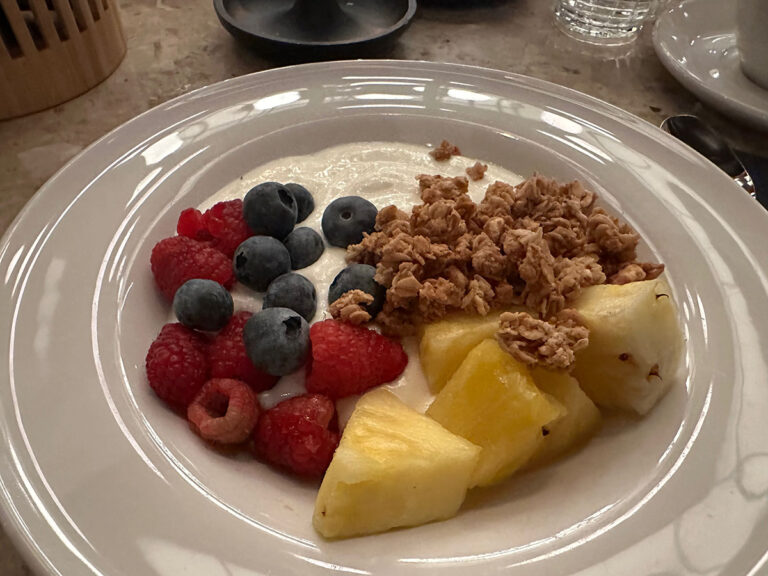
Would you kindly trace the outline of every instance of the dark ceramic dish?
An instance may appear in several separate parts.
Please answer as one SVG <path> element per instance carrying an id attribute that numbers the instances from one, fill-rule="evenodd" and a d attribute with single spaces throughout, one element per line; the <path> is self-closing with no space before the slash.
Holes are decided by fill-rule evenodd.
<path id="1" fill-rule="evenodd" d="M 369 56 L 386 49 L 409 24 L 416 10 L 416 0 L 294 0 L 214 0 L 214 7 L 222 24 L 234 37 L 265 54 L 272 57 L 291 59 L 318 60 Z"/>

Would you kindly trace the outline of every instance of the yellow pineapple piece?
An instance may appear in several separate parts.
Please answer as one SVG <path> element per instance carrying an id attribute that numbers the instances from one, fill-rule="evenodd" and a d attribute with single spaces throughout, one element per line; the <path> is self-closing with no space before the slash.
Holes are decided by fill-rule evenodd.
<path id="1" fill-rule="evenodd" d="M 601 414 L 595 405 L 581 389 L 577 380 L 564 371 L 552 371 L 536 367 L 531 372 L 535 384 L 543 392 L 552 396 L 565 407 L 566 413 L 560 418 L 545 426 L 546 434 L 540 446 L 529 462 L 529 467 L 549 462 L 571 449 L 586 442 L 599 429 L 601 422 Z"/>
<path id="2" fill-rule="evenodd" d="M 479 316 L 475 314 L 456 314 L 434 323 L 426 325 L 422 330 L 420 346 L 420 362 L 431 391 L 436 394 L 442 389 L 461 364 L 470 351 L 486 338 L 493 338 L 498 329 L 501 310 L 492 311 L 486 316 Z M 523 308 L 518 307 L 503 311 L 523 311 Z"/>
<path id="3" fill-rule="evenodd" d="M 542 428 L 563 415 L 565 410 L 556 400 L 547 398 L 535 385 L 527 368 L 501 349 L 495 340 L 487 339 L 478 344 L 468 355 L 425 413 L 454 433 L 483 448 L 478 465 L 473 475 L 472 485 L 488 485 L 502 480 L 524 465 L 540 446 L 543 440 Z"/>
<path id="4" fill-rule="evenodd" d="M 683 339 L 670 288 L 664 280 L 657 279 L 621 285 L 600 285 L 586 288 L 573 305 L 580 312 L 590 330 L 588 347 L 577 353 L 573 373 L 586 394 L 599 406 L 633 411 L 641 415 L 647 413 L 668 390 L 678 372 L 683 345 Z"/>
<path id="5" fill-rule="evenodd" d="M 380 532 L 393 528 L 418 525 L 455 516 L 464 499 L 472 473 L 476 466 L 481 449 L 470 442 L 448 431 L 436 422 L 408 407 L 389 391 L 379 388 L 365 394 L 358 402 L 343 433 L 339 446 L 325 475 L 316 500 L 313 522 L 315 529 L 326 538 L 340 538 Z"/>

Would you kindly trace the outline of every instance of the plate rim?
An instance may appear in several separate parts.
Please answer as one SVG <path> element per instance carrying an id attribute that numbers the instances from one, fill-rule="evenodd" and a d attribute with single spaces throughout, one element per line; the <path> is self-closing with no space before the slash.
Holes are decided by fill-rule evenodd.
<path id="1" fill-rule="evenodd" d="M 193 89 L 152 107 L 116 126 L 84 148 L 51 175 L 33 194 L 14 218 L 0 238 L 0 254 L 18 225 L 37 205 L 52 186 L 54 182 L 96 148 L 101 146 L 126 127 L 189 99 L 218 88 L 233 87 L 249 81 L 254 78 L 262 78 L 273 75 L 289 75 L 311 69 L 327 67 L 343 67 L 368 63 L 387 67 L 394 66 L 424 65 L 443 69 L 448 73 L 452 70 L 462 70 L 482 75 L 497 76 L 496 80 L 511 80 L 531 84 L 550 93 L 560 92 L 564 95 L 571 95 L 604 111 L 625 124 L 627 120 L 632 120 L 638 128 L 643 126 L 682 156 L 703 161 L 704 165 L 709 166 L 710 162 L 703 156 L 649 121 L 615 104 L 575 89 L 529 75 L 493 68 L 467 64 L 447 62 L 435 62 L 424 60 L 371 59 L 348 59 L 326 62 L 316 62 L 297 64 L 257 71 L 232 78 L 228 78 Z M 742 189 L 729 178 L 735 190 Z"/>

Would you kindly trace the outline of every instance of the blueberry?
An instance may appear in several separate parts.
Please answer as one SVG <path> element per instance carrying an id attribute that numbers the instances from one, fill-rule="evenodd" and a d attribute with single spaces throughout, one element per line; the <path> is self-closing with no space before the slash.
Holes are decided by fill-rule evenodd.
<path id="1" fill-rule="evenodd" d="M 297 223 L 304 221 L 315 208 L 313 197 L 309 191 L 304 187 L 295 183 L 289 183 L 284 185 L 289 191 L 293 193 L 297 206 Z"/>
<path id="2" fill-rule="evenodd" d="M 285 238 L 292 230 L 297 220 L 298 206 L 292 192 L 280 183 L 272 182 L 266 182 L 253 187 L 245 196 L 243 202 L 243 216 L 247 224 L 255 234 L 271 236 L 281 240 Z"/>
<path id="3" fill-rule="evenodd" d="M 173 301 L 174 312 L 180 323 L 190 328 L 207 331 L 215 331 L 224 327 L 234 313 L 234 306 L 231 294 L 220 283 L 206 279 L 191 279 L 186 282 L 176 291 Z"/>
<path id="4" fill-rule="evenodd" d="M 272 375 L 281 376 L 291 373 L 305 363 L 310 349 L 309 326 L 305 320 L 293 310 L 277 307 L 263 310 L 250 317 L 243 328 L 243 338 L 247 355 L 256 367 Z"/>
<path id="5" fill-rule="evenodd" d="M 309 323 L 316 312 L 316 293 L 314 285 L 305 277 L 296 273 L 289 273 L 278 277 L 270 284 L 266 292 L 263 303 L 263 309 L 278 307 L 287 308 L 293 310 L 299 314 Z"/>
<path id="6" fill-rule="evenodd" d="M 257 291 L 265 291 L 271 282 L 277 277 L 291 271 L 291 260 L 287 249 L 280 241 L 268 236 L 253 236 L 241 243 L 236 250 L 233 259 L 233 265 L 236 278 L 245 285 Z"/>
<path id="7" fill-rule="evenodd" d="M 362 241 L 364 232 L 373 233 L 377 212 L 376 207 L 370 202 L 360 197 L 354 196 L 337 198 L 329 204 L 322 215 L 322 229 L 328 241 L 332 245 L 346 248 L 349 244 L 355 244 Z"/>
<path id="8" fill-rule="evenodd" d="M 301 227 L 296 229 L 283 241 L 291 257 L 292 269 L 296 270 L 304 268 L 312 264 L 320 258 L 324 251 L 325 246 L 321 236 L 317 232 L 310 228 L 306 227 Z"/>
<path id="9" fill-rule="evenodd" d="M 374 280 L 374 276 L 376 272 L 376 268 L 372 266 L 364 264 L 352 264 L 340 272 L 334 279 L 329 288 L 328 299 L 330 305 L 345 293 L 352 290 L 360 290 L 373 296 L 375 301 L 365 306 L 371 317 L 375 317 L 382 308 L 386 298 L 386 292 L 385 288 Z"/>

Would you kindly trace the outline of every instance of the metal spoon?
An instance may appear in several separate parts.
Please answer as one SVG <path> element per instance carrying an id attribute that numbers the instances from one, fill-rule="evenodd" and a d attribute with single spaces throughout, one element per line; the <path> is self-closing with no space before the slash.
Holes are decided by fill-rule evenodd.
<path id="1" fill-rule="evenodd" d="M 712 162 L 725 172 L 743 189 L 752 197 L 756 199 L 756 190 L 752 179 L 744 166 L 724 139 L 708 125 L 694 115 L 677 115 L 666 118 L 659 127 L 688 145 Z"/>

